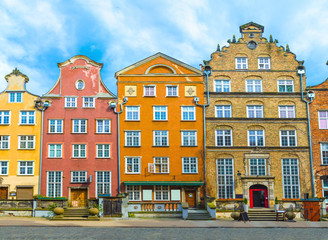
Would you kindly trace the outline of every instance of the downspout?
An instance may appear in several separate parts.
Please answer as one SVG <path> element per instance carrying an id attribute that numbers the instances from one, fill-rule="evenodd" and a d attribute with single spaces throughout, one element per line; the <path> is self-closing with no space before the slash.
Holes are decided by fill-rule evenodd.
<path id="1" fill-rule="evenodd" d="M 207 157 L 206 152 L 206 126 L 205 119 L 206 121 L 205 110 L 207 106 L 208 108 L 209 104 L 209 77 L 208 77 L 211 73 L 211 67 L 207 65 L 207 66 L 204 67 L 204 72 L 206 76 L 206 104 L 199 104 L 199 98 L 195 97 L 194 99 L 195 103 L 195 105 L 203 108 L 203 143 L 204 161 L 204 196 L 207 197 L 207 182 L 206 177 L 207 173 L 206 158 Z"/>
<path id="2" fill-rule="evenodd" d="M 38 193 L 40 196 L 41 192 L 41 180 L 42 164 L 42 154 L 43 150 L 42 152 L 43 142 L 43 114 L 44 110 L 41 110 L 41 133 L 40 142 L 41 140 L 40 147 L 40 154 L 39 171 L 39 180 Z"/>
<path id="3" fill-rule="evenodd" d="M 300 75 L 301 87 L 301 97 L 302 101 L 306 103 L 307 113 L 308 137 L 310 153 L 310 160 L 311 174 L 311 178 L 312 188 L 313 198 L 317 197 L 316 196 L 315 190 L 315 186 L 313 170 L 313 164 L 312 147 L 311 128 L 310 123 L 309 104 L 313 102 L 313 98 L 310 98 L 310 101 L 305 100 L 303 94 L 303 79 L 302 77 L 305 72 L 305 68 L 302 66 L 298 66 L 298 74 Z"/>

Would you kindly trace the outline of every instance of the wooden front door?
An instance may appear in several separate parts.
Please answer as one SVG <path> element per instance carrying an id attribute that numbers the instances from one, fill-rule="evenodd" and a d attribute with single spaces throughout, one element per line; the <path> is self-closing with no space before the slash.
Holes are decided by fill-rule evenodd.
<path id="1" fill-rule="evenodd" d="M 7 200 L 8 198 L 8 188 L 6 187 L 0 187 L 0 200 Z"/>
<path id="2" fill-rule="evenodd" d="M 87 205 L 87 189 L 71 189 L 71 203 L 73 207 L 86 207 Z"/>
<path id="3" fill-rule="evenodd" d="M 189 191 L 191 190 L 186 190 L 185 193 L 185 197 L 186 201 L 188 204 L 188 206 L 193 208 L 196 207 L 196 191 L 193 190 Z"/>

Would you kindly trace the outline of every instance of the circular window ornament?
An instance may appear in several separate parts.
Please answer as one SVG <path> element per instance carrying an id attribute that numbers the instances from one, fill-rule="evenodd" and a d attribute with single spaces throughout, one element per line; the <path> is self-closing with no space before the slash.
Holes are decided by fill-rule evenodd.
<path id="1" fill-rule="evenodd" d="M 82 80 L 77 80 L 75 84 L 75 86 L 77 90 L 81 90 L 84 89 L 85 85 L 84 81 Z"/>
<path id="2" fill-rule="evenodd" d="M 257 47 L 257 43 L 255 41 L 252 41 L 248 42 L 248 48 L 253 50 L 254 49 Z"/>

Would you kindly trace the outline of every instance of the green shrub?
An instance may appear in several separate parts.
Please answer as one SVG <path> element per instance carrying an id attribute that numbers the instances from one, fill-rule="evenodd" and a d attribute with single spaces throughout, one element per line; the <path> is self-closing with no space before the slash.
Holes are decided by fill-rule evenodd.
<path id="1" fill-rule="evenodd" d="M 213 203 L 207 203 L 209 207 L 209 208 L 214 209 L 216 209 L 216 205 Z"/>
<path id="2" fill-rule="evenodd" d="M 243 202 L 245 203 L 243 204 L 248 204 L 248 202 L 247 198 L 244 198 Z"/>
<path id="3" fill-rule="evenodd" d="M 275 197 L 275 204 L 279 204 L 277 197 Z"/>
<path id="4" fill-rule="evenodd" d="M 57 207 L 57 204 L 53 203 L 55 204 L 50 204 L 48 207 L 49 210 L 52 211 Z"/>

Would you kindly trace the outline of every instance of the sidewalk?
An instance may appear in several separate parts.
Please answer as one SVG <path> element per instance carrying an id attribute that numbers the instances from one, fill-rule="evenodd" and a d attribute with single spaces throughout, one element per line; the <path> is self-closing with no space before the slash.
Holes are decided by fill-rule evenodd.
<path id="1" fill-rule="evenodd" d="M 149 219 L 134 218 L 126 219 L 102 219 L 99 221 L 52 221 L 43 218 L 21 217 L 0 217 L 0 227 L 13 226 L 45 227 L 104 227 L 113 228 L 117 227 L 130 228 L 328 228 L 328 222 L 311 222 L 300 220 L 293 222 L 280 222 L 270 221 L 266 222 L 261 221 L 255 222 L 242 222 L 230 220 L 195 221 L 175 219 L 157 219 L 159 218 Z"/>

